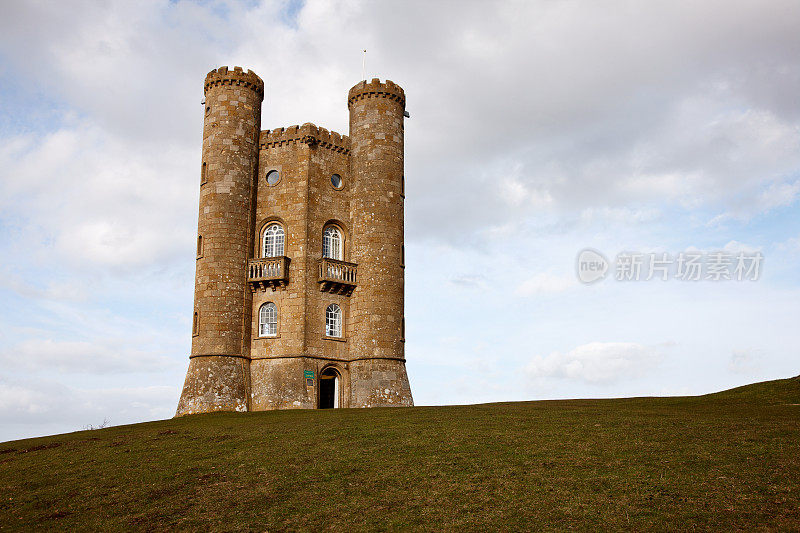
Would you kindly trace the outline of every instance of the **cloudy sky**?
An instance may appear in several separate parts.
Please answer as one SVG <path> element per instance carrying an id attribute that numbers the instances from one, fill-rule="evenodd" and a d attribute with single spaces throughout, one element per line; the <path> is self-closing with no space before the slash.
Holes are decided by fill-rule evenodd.
<path id="1" fill-rule="evenodd" d="M 407 360 L 415 403 L 422 405 L 576 397 L 700 394 L 754 381 L 800 375 L 800 268 L 800 4 L 794 1 L 536 2 L 376 2 L 311 0 L 272 2 L 3 2 L 0 8 L 0 422 L 1 440 L 80 429 L 104 421 L 116 424 L 172 417 L 188 363 L 202 126 L 202 85 L 206 72 L 221 65 L 240 65 L 258 72 L 267 86 L 261 126 L 271 128 L 309 122 L 347 133 L 347 90 L 362 78 L 362 49 L 368 49 L 366 77 L 390 78 L 405 88 L 411 118 L 406 125 Z M 719 252 L 764 256 L 758 281 L 615 280 L 615 258 L 621 253 Z M 612 262 L 606 279 L 587 286 L 576 279 L 576 257 L 583 248 L 597 249 Z"/>

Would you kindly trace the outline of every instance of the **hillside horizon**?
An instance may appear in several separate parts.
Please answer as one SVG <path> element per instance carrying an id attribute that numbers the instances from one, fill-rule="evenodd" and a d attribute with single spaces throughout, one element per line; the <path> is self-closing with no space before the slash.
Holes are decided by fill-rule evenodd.
<path id="1" fill-rule="evenodd" d="M 200 415 L 0 443 L 0 524 L 12 531 L 38 528 L 124 530 L 180 529 L 269 530 L 345 529 L 359 531 L 405 529 L 445 530 L 520 529 L 675 529 L 794 529 L 800 526 L 800 376 L 748 385 L 702 396 L 512 402 L 459 406 L 359 409 L 295 410 Z"/>
<path id="2" fill-rule="evenodd" d="M 775 380 L 765 380 L 700 394 L 651 395 L 615 396 L 608 397 L 596 396 L 587 396 L 571 398 L 551 398 L 527 400 L 507 400 L 471 403 L 437 404 L 416 405 L 410 408 L 427 407 L 457 407 L 482 406 L 523 403 L 592 400 L 613 400 L 663 398 L 695 398 L 736 391 L 745 388 L 761 384 L 788 379 L 800 379 L 800 374 L 787 378 L 782 378 Z M 65 435 L 76 433 L 121 427 L 136 426 L 142 424 L 171 420 L 176 417 L 148 420 L 118 424 L 113 424 L 110 418 L 105 418 L 99 425 L 87 424 L 83 428 L 65 432 L 40 435 L 0 441 L 0 445 L 21 441 Z M 363 408 L 351 408 L 357 410 Z"/>

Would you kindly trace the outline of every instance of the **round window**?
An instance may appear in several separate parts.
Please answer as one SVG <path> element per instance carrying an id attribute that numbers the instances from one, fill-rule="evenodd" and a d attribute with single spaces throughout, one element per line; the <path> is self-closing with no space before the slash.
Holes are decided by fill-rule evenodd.
<path id="1" fill-rule="evenodd" d="M 342 184 L 342 179 L 340 175 L 338 174 L 332 174 L 331 178 L 331 182 L 333 186 L 333 187 L 338 189 L 341 188 Z"/>
<path id="2" fill-rule="evenodd" d="M 280 179 L 280 175 L 278 171 L 276 170 L 272 170 L 268 172 L 266 176 L 266 180 L 268 185 L 273 185 L 277 184 Z"/>

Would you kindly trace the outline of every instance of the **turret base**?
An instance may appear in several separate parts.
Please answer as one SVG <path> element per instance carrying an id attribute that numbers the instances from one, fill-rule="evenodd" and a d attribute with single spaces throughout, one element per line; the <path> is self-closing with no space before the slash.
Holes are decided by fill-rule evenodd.
<path id="1" fill-rule="evenodd" d="M 179 404 L 177 409 L 176 416 L 217 411 L 233 411 L 242 412 L 247 411 L 247 378 L 249 361 L 240 357 L 220 356 L 199 356 L 191 358 Z"/>
<path id="2" fill-rule="evenodd" d="M 414 405 L 409 382 L 404 362 L 399 360 L 383 359 L 368 359 L 350 362 L 351 384 L 351 407 L 410 407 Z"/>

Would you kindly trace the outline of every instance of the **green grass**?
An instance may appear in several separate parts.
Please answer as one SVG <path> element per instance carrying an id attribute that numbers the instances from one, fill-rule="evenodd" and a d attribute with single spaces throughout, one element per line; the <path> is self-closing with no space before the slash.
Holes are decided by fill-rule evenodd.
<path id="1" fill-rule="evenodd" d="M 629 529 L 799 530 L 800 518 L 800 377 L 762 383 L 699 397 L 524 402 L 461 406 L 355 410 L 297 411 L 202 415 L 0 444 L 0 529 L 188 530 L 427 530 Z"/>

